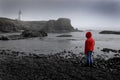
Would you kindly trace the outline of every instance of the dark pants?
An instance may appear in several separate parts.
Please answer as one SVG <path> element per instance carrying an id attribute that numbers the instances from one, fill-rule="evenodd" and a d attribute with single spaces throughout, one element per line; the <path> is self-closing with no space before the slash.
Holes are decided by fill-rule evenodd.
<path id="1" fill-rule="evenodd" d="M 87 65 L 90 66 L 91 66 L 93 62 L 92 61 L 92 51 L 89 51 L 86 56 L 87 58 Z"/>

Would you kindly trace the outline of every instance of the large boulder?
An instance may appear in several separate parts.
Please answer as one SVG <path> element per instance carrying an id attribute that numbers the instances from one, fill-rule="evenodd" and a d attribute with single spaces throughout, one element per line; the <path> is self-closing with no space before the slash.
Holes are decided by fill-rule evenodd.
<path id="1" fill-rule="evenodd" d="M 8 40 L 10 39 L 6 36 L 0 36 L 0 40 Z"/>
<path id="2" fill-rule="evenodd" d="M 23 31 L 21 35 L 24 37 L 43 37 L 47 36 L 47 33 L 43 31 L 34 31 L 30 30 L 27 30 Z"/>

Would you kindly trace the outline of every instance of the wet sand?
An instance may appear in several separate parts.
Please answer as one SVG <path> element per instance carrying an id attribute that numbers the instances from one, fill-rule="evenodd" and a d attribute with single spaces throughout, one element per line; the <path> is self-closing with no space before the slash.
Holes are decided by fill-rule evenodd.
<path id="1" fill-rule="evenodd" d="M 94 59 L 94 63 L 93 67 L 89 67 L 85 66 L 85 61 L 86 63 L 85 57 L 79 56 L 70 51 L 66 53 L 66 51 L 60 52 L 60 53 L 45 55 L 42 54 L 28 53 L 8 50 L 0 50 L 0 80 L 119 80 L 120 78 L 120 57 L 116 57 L 106 60 L 99 58 Z M 62 55 L 64 54 L 65 56 Z M 65 55 L 66 54 L 68 55 Z"/>

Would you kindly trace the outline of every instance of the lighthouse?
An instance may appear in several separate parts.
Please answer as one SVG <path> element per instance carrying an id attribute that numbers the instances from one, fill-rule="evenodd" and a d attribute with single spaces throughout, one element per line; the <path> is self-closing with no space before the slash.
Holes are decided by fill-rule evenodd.
<path id="1" fill-rule="evenodd" d="M 21 10 L 19 10 L 18 15 L 18 20 L 20 21 L 21 20 L 21 16 L 22 14 Z"/>

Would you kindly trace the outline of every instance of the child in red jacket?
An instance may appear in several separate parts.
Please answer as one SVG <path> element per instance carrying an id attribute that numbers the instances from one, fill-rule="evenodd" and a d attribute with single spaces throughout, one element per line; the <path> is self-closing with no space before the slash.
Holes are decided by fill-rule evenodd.
<path id="1" fill-rule="evenodd" d="M 93 38 L 92 37 L 92 33 L 91 32 L 87 32 L 86 34 L 86 38 L 87 38 L 85 42 L 85 54 L 87 58 L 87 65 L 92 66 L 92 58 L 91 60 L 92 53 L 94 49 L 95 42 Z"/>

